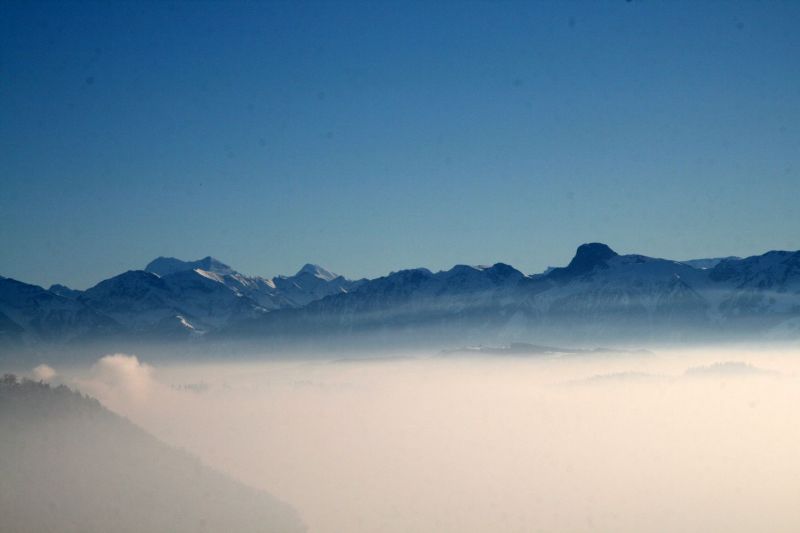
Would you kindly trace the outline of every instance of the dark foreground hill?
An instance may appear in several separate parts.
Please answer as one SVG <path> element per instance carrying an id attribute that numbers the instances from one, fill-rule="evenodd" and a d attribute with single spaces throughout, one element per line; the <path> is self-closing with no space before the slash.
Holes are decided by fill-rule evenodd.
<path id="1" fill-rule="evenodd" d="M 0 530 L 18 533 L 31 532 L 165 532 L 293 532 L 305 530 L 295 513 L 287 506 L 265 493 L 252 489 L 210 469 L 186 453 L 167 446 L 126 420 L 108 411 L 98 402 L 62 386 L 54 388 L 47 385 L 6 376 L 0 385 Z"/>

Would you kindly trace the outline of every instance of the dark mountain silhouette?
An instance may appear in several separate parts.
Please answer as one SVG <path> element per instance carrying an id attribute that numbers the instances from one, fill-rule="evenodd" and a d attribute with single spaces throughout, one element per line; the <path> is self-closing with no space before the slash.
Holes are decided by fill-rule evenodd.
<path id="1" fill-rule="evenodd" d="M 88 533 L 127 532 L 157 533 L 200 532 L 297 532 L 305 530 L 295 513 L 285 504 L 262 492 L 252 489 L 208 468 L 192 456 L 164 444 L 126 420 L 108 411 L 95 400 L 62 386 L 53 388 L 43 383 L 19 380 L 7 374 L 0 384 L 0 530 L 17 533 L 74 532 Z"/>

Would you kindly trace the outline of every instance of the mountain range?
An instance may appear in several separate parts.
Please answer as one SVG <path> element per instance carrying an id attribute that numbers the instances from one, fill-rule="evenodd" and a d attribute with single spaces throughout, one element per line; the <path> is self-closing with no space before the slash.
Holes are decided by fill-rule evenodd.
<path id="1" fill-rule="evenodd" d="M 518 342 L 607 339 L 675 341 L 732 338 L 800 339 L 800 251 L 774 251 L 746 258 L 731 257 L 677 261 L 632 254 L 620 255 L 603 243 L 582 244 L 569 264 L 529 276 L 502 262 L 489 266 L 458 265 L 438 273 L 422 268 L 397 271 L 375 279 L 351 280 L 308 263 L 294 275 L 269 278 L 244 275 L 211 256 L 193 262 L 159 256 L 143 269 L 127 271 L 83 291 L 56 284 L 47 289 L 0 276 L 0 346 L 77 343 L 100 339 L 247 341 L 259 346 L 330 345 L 353 343 L 391 342 L 400 345 Z"/>

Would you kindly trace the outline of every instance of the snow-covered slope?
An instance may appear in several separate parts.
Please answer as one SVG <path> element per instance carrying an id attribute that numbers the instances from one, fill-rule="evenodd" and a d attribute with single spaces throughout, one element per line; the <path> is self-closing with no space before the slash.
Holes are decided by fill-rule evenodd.
<path id="1" fill-rule="evenodd" d="M 173 258 L 160 257 L 148 264 L 145 270 L 163 277 L 180 272 L 197 270 L 210 279 L 214 279 L 239 295 L 248 297 L 267 310 L 271 310 L 303 306 L 315 300 L 331 295 L 346 292 L 357 286 L 360 281 L 352 281 L 331 272 L 318 265 L 306 264 L 294 276 L 277 276 L 271 279 L 258 276 L 250 276 L 244 275 L 218 260 L 210 257 L 195 261 L 183 261 Z"/>
<path id="2" fill-rule="evenodd" d="M 292 307 L 300 307 L 327 296 L 348 292 L 358 287 L 364 281 L 355 281 L 347 279 L 337 274 L 332 273 L 318 265 L 306 264 L 293 276 L 277 276 L 271 280 L 278 294 Z"/>
<path id="3" fill-rule="evenodd" d="M 710 271 L 709 277 L 716 285 L 727 289 L 721 297 L 720 310 L 727 318 L 748 317 L 746 316 L 763 318 L 767 315 L 800 315 L 800 252 L 772 251 L 762 255 L 743 259 L 722 261 Z"/>
<path id="4" fill-rule="evenodd" d="M 163 277 L 144 271 L 129 271 L 104 281 L 87 290 L 79 297 L 80 301 L 111 317 L 131 331 L 155 333 L 161 335 L 173 334 L 186 335 L 202 333 L 233 321 L 254 317 L 265 311 L 256 302 L 231 290 L 212 276 L 199 270 L 176 271 Z"/>
<path id="5" fill-rule="evenodd" d="M 605 244 L 591 243 L 580 246 L 569 265 L 528 277 L 508 265 L 498 264 L 491 267 L 458 266 L 435 274 L 426 269 L 405 270 L 365 282 L 353 291 L 315 301 L 298 310 L 278 312 L 231 326 L 230 335 L 274 337 L 328 336 L 395 333 L 394 342 L 432 337 L 480 342 L 606 338 L 683 340 L 736 335 L 760 335 L 800 315 L 800 252 L 772 252 L 755 258 L 722 260 L 715 268 L 698 268 L 683 262 L 637 255 L 619 255 Z M 785 325 L 781 331 L 793 330 Z"/>
<path id="6" fill-rule="evenodd" d="M 60 341 L 67 341 L 84 339 L 116 333 L 120 330 L 120 325 L 106 315 L 81 302 L 58 295 L 39 286 L 24 283 L 8 278 L 0 277 L 0 339 L 17 342 Z"/>
<path id="7" fill-rule="evenodd" d="M 498 263 L 490 267 L 458 265 L 449 270 L 435 273 L 423 268 L 398 271 L 377 279 L 365 281 L 353 290 L 314 301 L 299 309 L 279 311 L 258 319 L 233 325 L 228 331 L 229 336 L 257 337 L 262 336 L 309 339 L 318 336 L 325 336 L 395 333 L 415 342 L 422 342 L 431 337 L 452 333 L 465 335 L 468 340 L 474 333 L 497 327 L 506 317 L 507 309 L 515 300 L 525 276 L 508 265 Z"/>
<path id="8" fill-rule="evenodd" d="M 729 256 L 727 257 L 711 258 L 695 259 L 680 261 L 680 262 L 695 268 L 702 269 L 707 269 L 714 268 L 718 264 L 723 261 L 728 260 L 737 260 L 742 258 L 735 256 Z"/>
<path id="9" fill-rule="evenodd" d="M 221 275 L 228 275 L 235 274 L 233 268 L 210 256 L 204 258 L 194 261 L 185 261 L 170 257 L 159 257 L 149 263 L 144 270 L 158 275 L 162 277 L 178 272 L 199 269 Z"/>
<path id="10" fill-rule="evenodd" d="M 699 321 L 704 322 L 709 305 L 701 293 L 707 284 L 707 276 L 705 272 L 680 262 L 637 255 L 618 255 L 605 244 L 593 243 L 580 246 L 568 267 L 554 269 L 531 283 L 529 293 L 520 306 L 520 312 L 526 317 L 525 326 L 534 331 L 553 329 L 580 336 L 647 335 L 654 330 L 668 330 L 671 335 L 683 333 Z"/>
<path id="11" fill-rule="evenodd" d="M 252 277 L 243 275 L 224 263 L 210 256 L 194 261 L 184 261 L 174 258 L 160 257 L 152 261 L 145 267 L 145 271 L 163 277 L 179 273 L 196 271 L 207 278 L 223 285 L 238 295 L 246 297 L 256 302 L 260 307 L 269 310 L 285 307 L 289 305 L 277 292 L 274 285 L 270 280 L 259 277 Z"/>
<path id="12" fill-rule="evenodd" d="M 244 275 L 211 256 L 195 261 L 161 257 L 148 264 L 146 270 L 132 270 L 103 281 L 85 291 L 78 291 L 56 283 L 47 289 L 0 277 L 0 342 L 6 345 L 12 343 L 61 342 L 76 339 L 96 337 L 101 334 L 114 334 L 142 339 L 155 339 L 195 337 L 233 323 L 257 317 L 269 311 L 299 307 L 329 295 L 343 293 L 359 284 L 332 273 L 317 265 L 305 265 L 295 276 L 280 276 L 273 279 Z"/>

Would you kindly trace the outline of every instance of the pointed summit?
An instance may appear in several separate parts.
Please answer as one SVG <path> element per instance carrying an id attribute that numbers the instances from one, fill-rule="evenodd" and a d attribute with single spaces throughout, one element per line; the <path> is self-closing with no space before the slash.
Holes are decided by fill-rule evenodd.
<path id="1" fill-rule="evenodd" d="M 330 281 L 340 276 L 336 275 L 338 274 L 333 273 L 318 265 L 307 263 L 294 275 L 296 276 L 300 276 L 304 274 L 309 274 L 315 277 L 328 281 Z"/>

